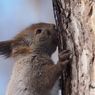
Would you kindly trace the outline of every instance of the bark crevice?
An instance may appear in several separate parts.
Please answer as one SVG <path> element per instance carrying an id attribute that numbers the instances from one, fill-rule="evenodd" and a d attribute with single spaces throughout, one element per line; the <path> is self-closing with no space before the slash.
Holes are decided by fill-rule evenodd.
<path id="1" fill-rule="evenodd" d="M 92 0 L 52 0 L 53 2 L 54 14 L 56 25 L 60 33 L 61 39 L 60 43 L 62 44 L 60 46 L 59 44 L 59 49 L 70 49 L 73 55 L 72 60 L 70 64 L 68 64 L 67 69 L 66 69 L 64 74 L 63 75 L 64 84 L 61 85 L 65 86 L 63 88 L 63 95 L 94 95 L 95 93 L 95 88 L 94 90 L 95 82 L 95 45 L 95 8 L 95 2 Z"/>

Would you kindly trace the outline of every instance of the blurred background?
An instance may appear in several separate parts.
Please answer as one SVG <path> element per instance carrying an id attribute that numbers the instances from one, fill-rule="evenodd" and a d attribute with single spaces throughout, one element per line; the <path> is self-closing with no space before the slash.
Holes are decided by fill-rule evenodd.
<path id="1" fill-rule="evenodd" d="M 0 41 L 3 41 L 8 40 L 12 38 L 22 30 L 29 26 L 29 25 L 40 22 L 54 23 L 53 11 L 52 4 L 52 0 L 0 0 Z M 8 83 L 12 72 L 12 68 L 14 64 L 13 60 L 12 58 L 6 59 L 2 56 L 0 56 L 0 95 L 5 95 L 6 90 L 7 86 Z M 56 55 L 56 53 L 53 58 L 55 61 L 55 62 L 57 61 L 57 57 L 56 60 L 55 59 Z"/>

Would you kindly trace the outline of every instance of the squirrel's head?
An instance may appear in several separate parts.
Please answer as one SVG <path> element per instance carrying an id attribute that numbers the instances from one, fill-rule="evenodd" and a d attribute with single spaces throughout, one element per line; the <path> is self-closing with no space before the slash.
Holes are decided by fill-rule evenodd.
<path id="1" fill-rule="evenodd" d="M 13 56 L 17 56 L 19 54 L 29 54 L 33 52 L 42 53 L 48 53 L 50 55 L 55 51 L 57 46 L 58 40 L 56 39 L 57 31 L 55 28 L 55 25 L 53 24 L 41 23 L 37 23 L 39 24 L 35 24 L 27 28 L 21 32 L 15 37 L 11 40 L 2 42 L 0 42 L 0 55 L 5 55 L 7 57 Z"/>

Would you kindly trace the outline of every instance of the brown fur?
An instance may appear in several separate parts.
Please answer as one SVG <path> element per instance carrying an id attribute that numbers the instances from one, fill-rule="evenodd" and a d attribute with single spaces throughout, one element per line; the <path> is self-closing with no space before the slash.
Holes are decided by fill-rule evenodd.
<path id="1" fill-rule="evenodd" d="M 56 50 L 56 49 L 58 42 L 56 39 L 57 30 L 56 30 L 54 25 L 53 24 L 39 23 L 31 26 L 21 32 L 13 39 L 9 41 L 1 42 L 0 43 L 0 54 L 5 56 L 8 57 L 10 56 L 13 57 L 15 62 L 11 79 L 9 83 L 6 95 L 58 95 L 58 90 L 59 89 L 55 90 L 54 86 L 60 75 L 61 75 L 66 64 L 68 63 L 69 51 L 62 51 L 59 55 L 59 60 L 57 64 L 55 66 L 51 58 L 52 53 Z M 36 34 L 36 31 L 39 29 L 43 31 L 40 32 L 42 33 Z"/>
<path id="2" fill-rule="evenodd" d="M 9 58 L 12 51 L 11 44 L 13 41 L 11 40 L 9 41 L 0 42 L 0 55 L 5 55 L 6 59 L 8 56 Z"/>

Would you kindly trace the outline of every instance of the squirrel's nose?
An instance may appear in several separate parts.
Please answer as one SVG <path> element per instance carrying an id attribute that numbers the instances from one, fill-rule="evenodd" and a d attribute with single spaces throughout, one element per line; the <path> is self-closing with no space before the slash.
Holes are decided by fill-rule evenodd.
<path id="1" fill-rule="evenodd" d="M 51 24 L 50 26 L 51 28 L 55 28 L 55 24 Z"/>
<path id="2" fill-rule="evenodd" d="M 57 30 L 57 26 L 54 25 L 56 24 L 52 24 L 52 28 L 53 28 Z"/>

